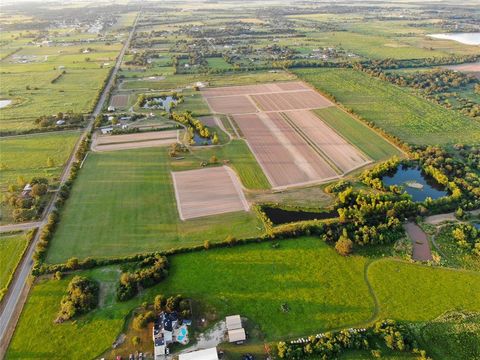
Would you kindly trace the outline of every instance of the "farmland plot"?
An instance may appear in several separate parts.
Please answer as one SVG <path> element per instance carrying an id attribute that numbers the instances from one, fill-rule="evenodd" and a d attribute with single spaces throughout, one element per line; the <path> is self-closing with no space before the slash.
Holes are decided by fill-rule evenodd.
<path id="1" fill-rule="evenodd" d="M 310 111 L 334 107 L 333 103 L 303 83 L 298 81 L 277 83 L 202 89 L 202 94 L 214 112 L 231 115 L 241 134 L 245 139 L 273 188 L 282 188 L 330 181 L 371 162 L 370 158 L 320 118 Z"/>
<path id="2" fill-rule="evenodd" d="M 249 206 L 242 191 L 240 183 L 235 173 L 226 166 L 177 172 L 172 172 L 178 211 L 181 220 L 238 211 L 248 211 Z"/>
<path id="3" fill-rule="evenodd" d="M 93 148 L 96 151 L 109 151 L 131 149 L 159 146 L 167 146 L 177 141 L 178 137 L 178 130 L 172 130 L 170 131 L 160 131 L 137 133 L 121 135 L 111 135 L 99 136 L 94 139 Z"/>

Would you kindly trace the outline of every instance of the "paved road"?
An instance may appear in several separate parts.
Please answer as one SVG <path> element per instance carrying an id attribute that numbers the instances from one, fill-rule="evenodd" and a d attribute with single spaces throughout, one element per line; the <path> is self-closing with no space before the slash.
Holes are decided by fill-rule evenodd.
<path id="1" fill-rule="evenodd" d="M 0 233 L 6 232 L 19 231 L 27 230 L 39 227 L 43 223 L 40 221 L 36 222 L 31 222 L 12 224 L 4 225 L 0 226 Z"/>
<path id="2" fill-rule="evenodd" d="M 10 286 L 2 304 L 0 316 L 0 358 L 3 358 L 12 334 L 11 330 L 15 328 L 19 316 L 25 301 L 25 295 L 30 286 L 29 281 L 29 277 L 33 263 L 32 259 L 39 236 L 39 231 L 32 241 L 22 261 L 16 271 L 16 275 Z M 116 64 L 93 112 L 90 120 L 88 124 L 77 143 L 66 164 L 61 175 L 60 184 L 64 184 L 70 173 L 71 168 L 75 161 L 75 154 L 82 141 L 92 129 L 95 117 L 100 113 L 114 83 L 117 72 L 121 65 L 123 58 L 133 36 L 138 19 L 138 15 L 129 36 L 117 58 Z M 43 219 L 39 225 L 42 226 L 47 222 L 49 216 L 53 209 L 58 195 L 55 193 L 48 205 Z"/>

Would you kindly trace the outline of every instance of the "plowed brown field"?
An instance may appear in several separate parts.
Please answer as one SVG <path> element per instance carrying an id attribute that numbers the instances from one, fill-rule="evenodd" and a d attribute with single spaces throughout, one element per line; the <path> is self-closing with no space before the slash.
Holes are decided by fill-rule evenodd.
<path id="1" fill-rule="evenodd" d="M 248 211 L 249 207 L 236 174 L 226 166 L 209 168 L 194 170 L 174 172 L 172 174 L 179 215 L 182 220 L 230 212 L 241 211 Z"/>

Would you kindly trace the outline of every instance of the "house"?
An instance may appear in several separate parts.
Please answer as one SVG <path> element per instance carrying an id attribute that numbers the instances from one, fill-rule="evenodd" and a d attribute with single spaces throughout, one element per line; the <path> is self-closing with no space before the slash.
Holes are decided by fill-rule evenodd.
<path id="1" fill-rule="evenodd" d="M 109 107 L 108 105 L 107 111 L 111 112 L 115 111 L 115 107 L 111 105 Z"/>
<path id="2" fill-rule="evenodd" d="M 32 187 L 30 183 L 27 183 L 23 189 L 22 194 L 21 192 L 22 197 L 26 197 L 29 196 L 32 189 Z"/>
<path id="3" fill-rule="evenodd" d="M 109 134 L 113 131 L 113 127 L 103 127 L 105 128 L 101 128 L 100 130 L 102 134 L 102 135 Z"/>
<path id="4" fill-rule="evenodd" d="M 180 324 L 180 321 L 177 312 L 162 312 L 154 323 L 153 331 L 154 351 L 154 359 L 156 360 L 165 359 L 165 356 L 169 354 L 168 346 L 173 343 L 176 342 L 186 345 L 188 342 L 188 332 L 186 324 Z"/>
<path id="5" fill-rule="evenodd" d="M 226 316 L 226 325 L 228 334 L 229 342 L 238 344 L 242 344 L 246 339 L 246 334 L 244 329 L 242 325 L 242 323 L 240 315 L 234 315 L 230 316 Z"/>
<path id="6" fill-rule="evenodd" d="M 194 351 L 189 353 L 181 354 L 179 356 L 179 360 L 219 360 L 219 359 L 216 347 L 212 347 L 214 348 L 203 349 L 205 350 Z"/>
<path id="7" fill-rule="evenodd" d="M 56 123 L 57 126 L 64 125 L 66 123 L 65 120 L 57 120 Z"/>

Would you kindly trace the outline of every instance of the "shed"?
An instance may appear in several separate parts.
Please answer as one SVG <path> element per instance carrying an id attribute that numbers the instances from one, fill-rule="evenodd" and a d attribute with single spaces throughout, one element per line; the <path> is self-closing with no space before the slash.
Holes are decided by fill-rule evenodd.
<path id="1" fill-rule="evenodd" d="M 228 333 L 229 342 L 234 343 L 243 343 L 246 339 L 246 334 L 244 329 L 242 328 L 239 329 L 229 330 Z"/>
<path id="2" fill-rule="evenodd" d="M 237 329 L 241 329 L 242 327 L 241 319 L 240 315 L 233 315 L 231 316 L 227 316 L 226 319 L 226 323 L 227 329 L 228 331 Z"/>
<path id="3" fill-rule="evenodd" d="M 181 354 L 179 356 L 179 360 L 219 360 L 217 351 L 216 347 L 212 347 L 214 348 L 209 348 L 204 350 L 194 351 L 189 353 Z"/>

